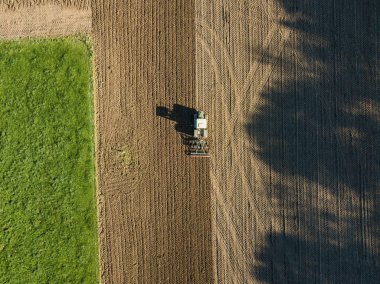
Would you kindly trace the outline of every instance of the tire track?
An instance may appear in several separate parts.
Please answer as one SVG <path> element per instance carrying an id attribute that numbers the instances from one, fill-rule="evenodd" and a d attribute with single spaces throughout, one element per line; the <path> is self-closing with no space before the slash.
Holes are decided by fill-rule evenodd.
<path id="1" fill-rule="evenodd" d="M 276 63 L 264 69 L 264 73 L 260 74 L 259 70 L 262 66 L 259 59 L 252 64 L 244 80 L 239 83 L 236 77 L 236 73 L 232 58 L 219 36 L 217 31 L 198 20 L 197 41 L 198 45 L 209 57 L 217 86 L 222 90 L 223 99 L 219 101 L 222 107 L 217 110 L 223 114 L 219 120 L 217 115 L 214 121 L 222 121 L 224 141 L 219 145 L 215 146 L 217 150 L 213 151 L 213 155 L 217 155 L 211 162 L 212 169 L 224 168 L 226 172 L 221 177 L 216 170 L 211 170 L 211 178 L 215 194 L 216 210 L 216 218 L 225 224 L 224 228 L 228 232 L 226 236 L 219 232 L 219 226 L 216 222 L 214 230 L 218 230 L 216 241 L 217 253 L 226 250 L 231 251 L 233 255 L 227 255 L 223 261 L 217 256 L 217 279 L 229 282 L 245 283 L 253 279 L 248 275 L 251 263 L 247 250 L 245 232 L 246 228 L 244 224 L 239 221 L 236 227 L 232 219 L 240 220 L 245 212 L 245 206 L 241 207 L 243 211 L 238 212 L 236 206 L 225 200 L 236 188 L 236 179 L 242 187 L 242 194 L 235 193 L 254 206 L 258 232 L 262 235 L 272 230 L 273 222 L 279 224 L 274 226 L 280 228 L 280 224 L 275 217 L 268 220 L 268 216 L 275 216 L 272 206 L 268 200 L 261 199 L 260 203 L 251 192 L 253 184 L 246 168 L 250 166 L 238 161 L 244 161 L 240 141 L 238 145 L 231 143 L 239 141 L 233 137 L 240 137 L 239 118 L 243 104 L 256 105 L 260 98 L 256 95 L 250 99 L 250 93 L 258 94 L 268 82 Z M 279 50 L 278 55 L 282 53 L 285 45 L 290 35 L 290 31 L 276 25 L 271 27 L 263 42 L 264 50 L 272 49 Z M 227 267 L 232 265 L 232 262 L 241 264 L 235 271 L 231 271 L 235 278 L 228 275 L 221 276 L 223 269 L 223 262 L 227 262 Z M 225 75 L 231 80 L 232 88 L 230 95 L 234 97 L 235 102 L 231 108 L 228 94 L 230 90 Z M 250 92 L 252 82 L 258 82 Z M 221 49 L 223 58 L 218 58 Z M 248 161 L 252 166 L 253 157 Z M 228 70 L 223 75 L 221 70 Z M 227 241 L 229 245 L 222 246 Z M 223 188 L 229 189 L 226 193 Z M 234 168 L 230 171 L 231 164 Z M 235 53 L 239 51 L 235 49 Z"/>
<path id="2" fill-rule="evenodd" d="M 237 110 L 241 108 L 241 104 L 245 101 L 249 94 L 248 89 L 259 67 L 258 62 L 250 68 L 250 72 L 246 78 L 243 86 L 243 91 L 239 93 L 243 93 L 244 90 L 244 95 L 237 95 L 238 98 L 243 97 L 237 101 L 238 106 L 233 107 Z M 238 121 L 237 115 L 238 111 L 234 111 L 231 115 L 232 117 L 230 121 L 227 116 L 224 116 L 224 124 L 227 130 L 227 141 L 226 139 L 224 145 L 231 145 L 233 137 L 236 137 L 236 131 L 237 119 Z M 219 71 L 220 67 L 218 66 L 216 61 L 215 56 L 211 51 L 211 49 L 203 40 L 199 39 L 202 45 L 202 48 L 204 48 L 211 58 L 216 76 L 216 79 L 219 80 L 220 85 L 223 85 Z M 247 183 L 248 178 L 246 172 L 243 168 L 241 163 L 236 163 L 238 170 L 243 176 L 243 187 L 246 191 L 250 187 Z M 265 84 L 272 73 L 273 67 L 277 64 L 273 64 L 270 69 L 268 68 L 261 80 L 258 89 L 259 92 Z M 270 44 L 276 29 L 276 26 L 269 33 L 265 42 L 266 49 L 269 48 L 269 44 Z M 279 45 L 278 54 L 280 54 L 283 50 L 282 45 L 283 47 L 290 34 L 289 30 L 282 39 Z M 234 147 L 221 147 L 227 151 L 231 149 L 233 156 L 238 157 L 237 149 Z M 247 196 L 253 204 L 257 205 L 257 201 L 250 199 L 251 195 L 247 193 Z M 227 104 L 223 102 L 226 112 L 228 109 Z M 258 97 L 256 94 L 254 104 L 254 106 L 258 99 Z M 226 156 L 225 152 L 222 156 Z M 272 44 L 277 46 L 277 43 Z M 235 82 L 234 78 L 232 81 Z M 225 89 L 223 88 L 223 89 L 225 93 Z"/>

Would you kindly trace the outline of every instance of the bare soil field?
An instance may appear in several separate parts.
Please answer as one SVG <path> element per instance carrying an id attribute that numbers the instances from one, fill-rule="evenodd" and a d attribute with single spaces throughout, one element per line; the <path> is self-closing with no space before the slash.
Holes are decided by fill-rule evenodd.
<path id="1" fill-rule="evenodd" d="M 196 72 L 197 94 L 206 96 L 206 111 L 210 112 L 213 142 L 211 164 L 213 223 L 215 254 L 215 279 L 217 283 L 378 283 L 380 279 L 379 231 L 380 149 L 380 115 L 378 42 L 379 36 L 379 2 L 361 1 L 244 1 L 196 0 L 196 7 Z"/>
<path id="2" fill-rule="evenodd" d="M 0 38 L 27 36 L 61 35 L 69 29 L 88 30 L 91 14 L 95 59 L 94 71 L 96 99 L 97 171 L 101 276 L 103 283 L 326 283 L 378 283 L 380 278 L 379 232 L 380 144 L 379 49 L 379 1 L 303 1 L 276 0 L 260 1 L 238 0 L 111 1 L 3 0 L 0 15 Z M 210 114 L 211 160 L 190 159 L 186 156 L 180 126 L 191 118 L 192 109 L 202 106 Z M 169 119 L 157 110 L 175 108 L 174 115 Z M 21 20 L 34 11 L 37 19 Z"/>
<path id="3" fill-rule="evenodd" d="M 64 36 L 76 34 L 87 34 L 91 33 L 92 22 L 91 11 L 90 9 L 84 9 L 80 10 L 72 7 L 64 7 L 56 5 L 33 6 L 29 7 L 28 6 L 15 9 L 10 9 L 4 5 L 0 5 L 0 39 L 14 39 L 26 37 L 49 37 Z"/>
<path id="4" fill-rule="evenodd" d="M 93 29 L 95 42 L 97 89 L 98 177 L 101 229 L 102 279 L 104 283 L 212 283 L 211 221 L 209 165 L 207 160 L 189 158 L 185 155 L 180 133 L 176 131 L 176 122 L 191 121 L 191 108 L 195 106 L 195 48 L 194 3 L 186 0 L 168 1 L 115 1 L 107 2 L 99 0 L 93 2 Z M 175 121 L 160 116 L 157 110 L 164 108 L 172 109 L 176 105 Z"/>

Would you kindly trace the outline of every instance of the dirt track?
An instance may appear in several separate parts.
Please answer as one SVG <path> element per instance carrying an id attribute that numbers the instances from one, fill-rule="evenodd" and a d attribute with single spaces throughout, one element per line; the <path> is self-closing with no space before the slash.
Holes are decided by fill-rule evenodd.
<path id="1" fill-rule="evenodd" d="M 80 8 L 75 16 L 85 20 L 92 13 L 92 27 L 95 49 L 98 189 L 102 276 L 103 283 L 211 283 L 307 283 L 311 282 L 350 283 L 378 283 L 380 278 L 379 247 L 380 121 L 378 40 L 379 36 L 378 1 L 296 1 L 280 0 L 258 1 L 181 0 L 171 1 L 93 1 L 90 9 L 89 1 L 0 1 L 1 6 L 19 13 L 43 4 L 63 4 L 66 10 Z M 188 120 L 190 108 L 203 106 L 202 93 L 205 97 L 205 109 L 211 116 L 212 156 L 211 161 L 187 159 L 174 121 L 157 115 L 158 107 L 172 108 L 174 104 L 181 105 L 175 119 L 180 122 Z M 55 27 L 68 25 L 70 17 L 61 16 L 43 26 L 38 20 L 42 35 Z M 0 36 L 9 37 L 9 28 L 4 29 L 4 18 L 0 18 Z M 16 37 L 29 34 L 25 26 L 15 30 Z"/>

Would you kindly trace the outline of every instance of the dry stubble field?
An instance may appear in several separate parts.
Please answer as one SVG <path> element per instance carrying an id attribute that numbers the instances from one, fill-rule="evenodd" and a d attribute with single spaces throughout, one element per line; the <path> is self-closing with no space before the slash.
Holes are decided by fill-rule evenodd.
<path id="1" fill-rule="evenodd" d="M 95 51 L 98 197 L 101 274 L 103 283 L 155 282 L 160 283 L 303 283 L 308 282 L 359 283 L 376 283 L 380 280 L 379 248 L 380 118 L 378 40 L 379 36 L 378 1 L 322 1 L 279 0 L 257 1 L 240 0 L 113 1 L 5 1 L 1 3 L 0 36 L 6 38 L 23 36 L 66 35 L 70 26 L 73 32 L 92 33 Z M 211 116 L 212 154 L 210 161 L 192 160 L 185 156 L 180 135 L 176 132 L 174 122 L 156 115 L 157 107 L 172 108 L 174 104 L 190 107 L 200 107 L 204 95 L 205 109 Z M 26 11 L 38 21 L 25 23 L 25 18 L 17 15 Z M 182 112 L 176 118 L 183 121 L 188 115 Z"/>

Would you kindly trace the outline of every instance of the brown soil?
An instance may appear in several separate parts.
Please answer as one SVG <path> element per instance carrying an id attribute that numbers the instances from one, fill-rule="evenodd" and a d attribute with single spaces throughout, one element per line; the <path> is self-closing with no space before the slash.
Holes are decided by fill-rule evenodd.
<path id="1" fill-rule="evenodd" d="M 19 8 L 15 10 L 10 9 L 3 5 L 0 5 L 0 39 L 12 39 L 26 37 L 44 37 L 49 36 L 53 37 L 60 36 L 65 36 L 75 34 L 89 34 L 91 31 L 92 18 L 90 9 L 79 10 L 75 8 L 64 7 L 56 5 L 52 5 L 25 7 Z"/>
<path id="2" fill-rule="evenodd" d="M 222 1 L 196 0 L 197 67 L 196 72 L 197 94 L 206 96 L 206 111 L 210 112 L 213 141 L 211 165 L 213 215 L 213 230 L 215 234 L 215 278 L 218 283 L 375 283 L 380 279 L 379 226 L 380 151 L 379 144 L 380 123 L 379 71 L 377 42 L 379 22 L 376 18 L 380 5 L 358 0 L 348 2 L 326 1 L 289 1 L 285 0 L 255 1 Z"/>
<path id="3" fill-rule="evenodd" d="M 380 240 L 379 225 L 380 152 L 379 147 L 380 119 L 378 45 L 378 1 L 300 1 L 280 0 L 258 1 L 241 0 L 233 1 L 205 0 L 146 1 L 132 0 L 127 2 L 94 0 L 92 4 L 92 29 L 95 47 L 95 72 L 99 228 L 101 261 L 101 276 L 103 283 L 307 283 L 311 282 L 344 283 L 375 283 L 380 279 L 379 246 Z M 27 36 L 35 31 L 36 35 L 59 35 L 51 32 L 55 23 L 68 27 L 83 21 L 88 29 L 89 1 L 30 0 L 20 1 L 0 1 L 7 10 L 6 18 L 0 17 L 0 36 L 4 38 L 5 31 L 12 37 Z M 183 129 L 181 124 L 191 118 L 192 108 L 202 108 L 210 114 L 211 160 L 191 159 L 185 155 L 180 133 Z M 41 11 L 52 7 L 38 6 L 42 4 L 56 4 L 46 21 L 42 16 L 33 30 L 33 21 L 24 21 L 26 11 Z M 163 118 L 161 109 L 172 109 L 174 104 L 176 117 Z M 74 16 L 60 16 L 72 8 L 80 8 Z M 20 20 L 12 21 L 11 12 Z"/>
<path id="4" fill-rule="evenodd" d="M 110 6 L 101 0 L 94 2 L 93 10 L 97 87 L 96 114 L 98 139 L 97 148 L 101 230 L 100 235 L 102 263 L 102 279 L 104 283 L 212 283 L 211 221 L 209 165 L 207 160 L 189 158 L 184 152 L 180 135 L 175 128 L 175 122 L 157 115 L 158 107 L 172 109 L 174 104 L 180 105 L 175 118 L 177 122 L 192 120 L 186 109 L 195 106 L 194 96 L 195 66 L 195 46 L 194 5 L 189 0 L 165 1 L 140 1 L 116 2 Z"/>

